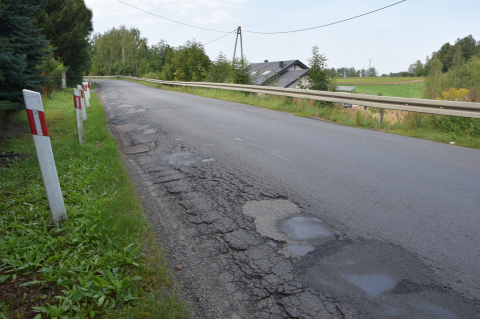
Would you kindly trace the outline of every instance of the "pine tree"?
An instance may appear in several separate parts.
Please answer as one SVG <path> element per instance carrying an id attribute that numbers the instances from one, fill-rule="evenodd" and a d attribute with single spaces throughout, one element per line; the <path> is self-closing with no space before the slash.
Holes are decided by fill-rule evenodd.
<path id="1" fill-rule="evenodd" d="M 40 90 L 42 85 L 45 83 L 45 79 L 42 75 L 43 71 L 39 66 L 50 52 L 47 48 L 48 42 L 42 34 L 40 29 L 34 22 L 40 11 L 39 5 L 43 1 L 35 0 L 0 0 L 0 119 L 6 114 L 13 111 L 20 110 L 23 106 L 22 89 Z"/>

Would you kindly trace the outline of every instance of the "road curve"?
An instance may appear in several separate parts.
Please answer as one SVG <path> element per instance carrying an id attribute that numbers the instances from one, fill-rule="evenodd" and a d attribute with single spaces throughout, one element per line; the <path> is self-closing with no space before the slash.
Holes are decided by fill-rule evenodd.
<path id="1" fill-rule="evenodd" d="M 320 120 L 310 119 L 242 104 L 157 89 L 126 81 L 101 80 L 99 93 L 111 126 L 124 152 L 151 188 L 152 196 L 176 197 L 178 219 L 188 228 L 192 247 L 198 245 L 216 278 L 223 278 L 217 285 L 234 296 L 230 302 L 220 303 L 221 296 L 211 297 L 219 312 L 232 317 L 299 318 L 347 317 L 364 318 L 478 318 L 480 305 L 480 151 L 461 147 L 363 129 L 347 127 Z"/>

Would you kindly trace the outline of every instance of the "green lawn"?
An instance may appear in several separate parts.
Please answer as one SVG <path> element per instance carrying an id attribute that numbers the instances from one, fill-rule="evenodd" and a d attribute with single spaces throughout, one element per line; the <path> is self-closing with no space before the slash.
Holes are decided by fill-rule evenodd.
<path id="1" fill-rule="evenodd" d="M 107 128 L 105 114 L 96 94 L 92 94 L 91 107 L 87 109 L 88 119 L 85 123 L 86 144 L 78 145 L 72 89 L 67 89 L 53 94 L 51 100 L 43 99 L 45 113 L 57 170 L 69 220 L 53 226 L 31 135 L 25 111 L 17 113 L 9 123 L 3 123 L 0 129 L 0 152 L 13 152 L 20 155 L 14 159 L 1 160 L 0 165 L 0 262 L 0 318 L 87 318 L 100 317 L 123 318 L 182 318 L 188 315 L 187 307 L 175 295 L 169 287 L 171 282 L 149 224 L 144 217 L 133 186 L 121 159 L 121 154 Z"/>
<path id="2" fill-rule="evenodd" d="M 370 77 L 366 78 L 358 77 L 351 77 L 349 78 L 336 78 L 336 80 L 338 84 L 349 83 L 382 83 L 397 82 L 408 81 L 419 80 L 423 80 L 423 78 L 421 77 Z"/>
<path id="3" fill-rule="evenodd" d="M 396 84 L 396 85 L 391 84 L 379 85 L 351 85 L 356 87 L 355 92 L 361 94 L 378 95 L 380 94 L 386 96 L 398 97 L 417 98 L 422 98 L 423 83 L 410 83 L 407 85 L 403 84 L 403 85 Z"/>

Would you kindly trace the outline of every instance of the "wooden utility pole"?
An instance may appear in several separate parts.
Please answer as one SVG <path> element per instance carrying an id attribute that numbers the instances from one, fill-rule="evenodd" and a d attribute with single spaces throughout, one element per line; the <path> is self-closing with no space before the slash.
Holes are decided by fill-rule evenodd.
<path id="1" fill-rule="evenodd" d="M 369 59 L 369 67 L 367 73 L 367 77 L 370 77 L 371 61 L 371 59 Z"/>
<path id="2" fill-rule="evenodd" d="M 242 39 L 241 26 L 240 26 L 237 28 L 236 39 L 234 53 L 233 57 L 233 61 L 235 60 L 237 44 L 239 36 L 240 36 L 240 40 L 241 54 L 241 59 L 243 59 L 243 48 Z"/>

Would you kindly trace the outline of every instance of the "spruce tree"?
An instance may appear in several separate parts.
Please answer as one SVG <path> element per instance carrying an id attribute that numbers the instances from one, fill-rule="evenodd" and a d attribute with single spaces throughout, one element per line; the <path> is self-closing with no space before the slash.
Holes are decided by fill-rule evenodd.
<path id="1" fill-rule="evenodd" d="M 43 71 L 39 66 L 50 52 L 47 48 L 48 42 L 42 34 L 40 28 L 34 23 L 40 11 L 40 6 L 43 1 L 39 0 L 0 0 L 0 119 L 7 113 L 22 109 L 23 105 L 22 89 L 40 90 L 45 80 L 42 75 Z"/>

